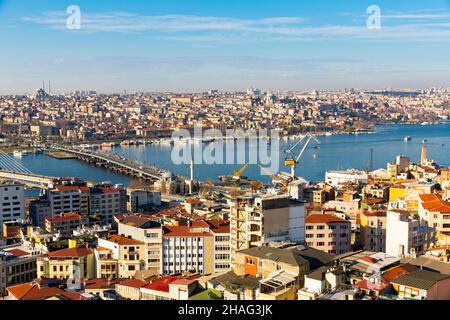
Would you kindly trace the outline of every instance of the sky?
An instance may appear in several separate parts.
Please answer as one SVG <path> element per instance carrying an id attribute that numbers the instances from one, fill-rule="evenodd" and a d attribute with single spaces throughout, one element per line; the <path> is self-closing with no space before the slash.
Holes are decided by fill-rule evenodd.
<path id="1" fill-rule="evenodd" d="M 43 0 L 0 0 L 0 94 L 20 94 L 33 92 L 45 82 L 52 81 L 52 91 L 94 90 L 105 93 L 145 91 L 199 92 L 212 89 L 227 90 L 244 90 L 249 87 L 271 90 L 332 90 L 348 88 L 376 89 L 381 88 L 407 88 L 450 87 L 450 0 L 229 0 Z M 67 20 L 72 17 L 67 10 L 72 4 L 80 8 L 80 29 L 67 28 Z M 380 28 L 369 28 L 367 23 L 375 21 L 373 11 L 367 12 L 370 5 L 376 5 L 380 11 Z"/>

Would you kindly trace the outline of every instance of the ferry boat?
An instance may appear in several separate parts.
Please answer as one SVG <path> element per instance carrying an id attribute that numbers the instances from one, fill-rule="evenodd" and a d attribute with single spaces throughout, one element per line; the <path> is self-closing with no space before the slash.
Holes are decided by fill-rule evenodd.
<path id="1" fill-rule="evenodd" d="M 411 141 L 412 138 L 409 136 L 405 136 L 404 139 L 405 142 Z"/>
<path id="2" fill-rule="evenodd" d="M 112 142 L 107 143 L 106 141 L 105 143 L 103 143 L 101 144 L 101 148 L 105 149 L 109 149 L 113 148 L 116 144 Z"/>

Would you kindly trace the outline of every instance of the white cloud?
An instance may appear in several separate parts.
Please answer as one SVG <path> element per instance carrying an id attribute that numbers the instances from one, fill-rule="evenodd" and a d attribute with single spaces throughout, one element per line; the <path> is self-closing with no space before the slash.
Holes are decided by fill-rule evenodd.
<path id="1" fill-rule="evenodd" d="M 312 26 L 306 24 L 306 19 L 299 17 L 274 17 L 259 19 L 240 19 L 228 17 L 220 17 L 185 15 L 148 16 L 122 12 L 105 13 L 95 14 L 82 12 L 81 25 L 81 31 L 94 32 L 143 33 L 152 37 L 175 41 L 204 42 L 251 41 L 269 40 L 274 41 L 293 41 L 315 40 L 325 38 L 342 38 L 376 40 L 403 40 L 437 41 L 450 38 L 450 28 L 448 23 L 436 20 L 450 17 L 450 13 L 394 13 L 382 14 L 382 28 L 378 30 L 368 30 L 364 18 L 359 22 L 347 25 L 343 24 L 316 25 Z M 42 14 L 23 18 L 29 22 L 44 25 L 52 29 L 65 30 L 67 15 L 63 12 L 46 12 Z M 418 23 L 398 23 L 398 20 L 411 20 L 418 19 L 425 20 Z M 388 24 L 390 20 L 396 20 L 395 24 Z"/>

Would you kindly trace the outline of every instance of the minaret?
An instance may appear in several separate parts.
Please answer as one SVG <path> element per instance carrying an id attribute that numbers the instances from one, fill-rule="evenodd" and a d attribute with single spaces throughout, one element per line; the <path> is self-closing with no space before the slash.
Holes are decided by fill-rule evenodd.
<path id="1" fill-rule="evenodd" d="M 424 165 L 426 161 L 427 157 L 427 149 L 426 145 L 424 145 L 422 146 L 421 159 L 421 165 Z"/>
<path id="2" fill-rule="evenodd" d="M 51 93 L 51 84 L 49 79 L 48 84 L 48 95 L 52 94 Z"/>

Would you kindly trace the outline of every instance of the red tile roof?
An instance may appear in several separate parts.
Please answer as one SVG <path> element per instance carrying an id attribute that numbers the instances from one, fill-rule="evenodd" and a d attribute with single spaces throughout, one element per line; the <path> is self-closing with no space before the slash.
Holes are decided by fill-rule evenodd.
<path id="1" fill-rule="evenodd" d="M 318 223 L 322 224 L 333 223 L 349 223 L 349 222 L 339 217 L 333 215 L 315 214 L 311 214 L 313 215 L 308 215 L 305 220 L 306 223 Z"/>
<path id="2" fill-rule="evenodd" d="M 47 286 L 45 282 L 39 281 L 35 281 L 26 283 L 13 286 L 7 288 L 7 291 L 18 300 L 42 300 L 58 295 L 62 296 L 70 300 L 81 300 L 81 295 L 76 293 L 69 293 L 57 287 L 51 287 Z"/>
<path id="3" fill-rule="evenodd" d="M 228 220 L 224 220 L 212 219 L 214 220 L 209 220 L 205 221 L 210 225 L 211 232 L 214 233 L 230 233 L 230 223 Z"/>
<path id="4" fill-rule="evenodd" d="M 145 286 L 149 283 L 143 280 L 135 279 L 128 279 L 123 281 L 119 283 L 118 284 L 118 285 L 130 287 L 135 288 L 140 288 Z"/>
<path id="5" fill-rule="evenodd" d="M 81 218 L 81 216 L 79 214 L 75 213 L 68 213 L 63 216 L 50 218 L 47 218 L 48 221 L 52 223 L 59 222 L 76 220 L 80 220 Z"/>
<path id="6" fill-rule="evenodd" d="M 139 245 L 144 243 L 141 241 L 118 235 L 111 235 L 104 239 L 104 240 L 108 241 L 113 242 L 120 245 Z"/>
<path id="7" fill-rule="evenodd" d="M 380 291 L 387 287 L 386 286 L 386 285 L 382 283 L 374 283 L 370 281 L 366 280 L 362 280 L 356 284 L 360 289 L 367 290 Z"/>
<path id="8" fill-rule="evenodd" d="M 424 194 L 419 196 L 422 202 L 422 206 L 427 210 L 431 212 L 450 213 L 450 202 L 445 201 L 440 198 L 435 194 Z"/>
<path id="9" fill-rule="evenodd" d="M 83 186 L 72 186 L 58 185 L 54 187 L 59 191 L 71 191 L 80 190 L 85 191 L 89 190 L 89 187 Z"/>
<path id="10" fill-rule="evenodd" d="M 374 211 L 372 212 L 366 211 L 362 213 L 360 213 L 366 216 L 371 216 L 384 217 L 388 214 L 387 213 L 386 211 Z"/>
<path id="11" fill-rule="evenodd" d="M 400 276 L 406 274 L 419 270 L 416 266 L 409 264 L 401 264 L 403 265 L 396 266 L 388 270 L 383 274 L 382 279 L 385 283 L 390 283 Z"/>
<path id="12" fill-rule="evenodd" d="M 8 250 L 7 252 L 17 257 L 26 256 L 31 254 L 27 252 L 19 249 L 11 249 L 13 250 Z"/>
<path id="13" fill-rule="evenodd" d="M 66 258 L 79 257 L 86 256 L 92 253 L 92 250 L 83 247 L 81 248 L 68 248 L 48 253 L 48 256 L 54 258 Z"/>
<path id="14" fill-rule="evenodd" d="M 163 231 L 163 237 L 203 237 L 212 236 L 212 233 L 208 232 L 192 232 L 191 228 L 188 226 L 164 226 Z"/>
<path id="15" fill-rule="evenodd" d="M 165 277 L 158 279 L 147 285 L 144 288 L 152 290 L 165 292 L 169 292 L 169 284 L 177 280 L 180 277 L 174 276 L 165 276 Z"/>

